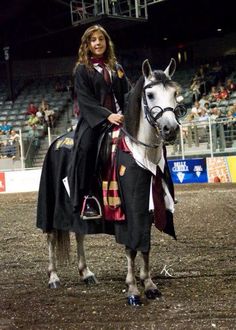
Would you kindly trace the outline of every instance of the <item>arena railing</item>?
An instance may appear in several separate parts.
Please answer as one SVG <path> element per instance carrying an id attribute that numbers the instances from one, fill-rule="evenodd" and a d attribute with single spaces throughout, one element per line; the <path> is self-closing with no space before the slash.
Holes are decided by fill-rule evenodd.
<path id="1" fill-rule="evenodd" d="M 213 120 L 210 118 L 205 121 L 193 121 L 189 123 L 183 122 L 180 127 L 180 133 L 174 144 L 167 145 L 167 150 L 168 158 L 173 159 L 197 158 L 206 157 L 215 157 L 229 155 L 236 155 L 236 119 L 219 119 Z M 10 170 L 30 168 L 35 167 L 34 161 L 40 148 L 37 139 L 33 138 L 25 137 L 20 130 L 18 130 L 19 140 L 13 144 L 9 136 L 5 135 L 0 135 L 0 170 Z M 59 136 L 54 134 L 52 130 L 48 127 L 48 132 L 45 138 L 46 145 L 45 154 L 48 146 Z"/>
<path id="2" fill-rule="evenodd" d="M 180 133 L 178 138 L 173 145 L 169 145 L 167 146 L 169 158 L 176 158 L 176 157 L 184 159 L 186 158 L 205 157 L 214 157 L 222 155 L 231 155 L 236 154 L 236 118 L 231 119 L 227 119 L 219 118 L 213 120 L 209 117 L 207 120 L 201 121 L 196 120 L 188 123 L 183 122 L 180 127 Z"/>

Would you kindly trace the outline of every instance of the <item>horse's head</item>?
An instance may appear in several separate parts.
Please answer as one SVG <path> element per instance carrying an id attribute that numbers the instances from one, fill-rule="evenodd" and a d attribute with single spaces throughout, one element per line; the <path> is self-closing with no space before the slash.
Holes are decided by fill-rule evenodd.
<path id="1" fill-rule="evenodd" d="M 177 83 L 171 80 L 176 68 L 176 63 L 174 59 L 171 59 L 170 63 L 164 71 L 159 70 L 153 71 L 152 70 L 148 60 L 143 61 L 142 70 L 144 79 L 143 92 L 143 108 L 146 118 L 151 126 L 158 130 L 163 140 L 169 142 L 175 140 L 179 127 L 179 118 L 186 114 L 186 110 L 183 105 L 178 103 L 178 96 L 180 89 Z"/>

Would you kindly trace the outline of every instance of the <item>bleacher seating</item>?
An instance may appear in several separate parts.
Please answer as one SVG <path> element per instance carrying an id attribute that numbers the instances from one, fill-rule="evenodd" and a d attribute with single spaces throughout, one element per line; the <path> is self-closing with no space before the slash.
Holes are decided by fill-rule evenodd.
<path id="1" fill-rule="evenodd" d="M 5 121 L 6 121 L 14 127 L 14 129 L 22 129 L 23 136 L 26 136 L 29 128 L 27 123 L 28 117 L 26 114 L 27 108 L 30 102 L 34 103 L 35 106 L 38 107 L 43 99 L 45 99 L 49 105 L 50 109 L 54 110 L 56 119 L 58 119 L 63 111 L 70 100 L 70 96 L 68 92 L 65 87 L 65 92 L 58 92 L 55 90 L 55 86 L 58 81 L 66 87 L 66 84 L 70 77 L 62 76 L 64 77 L 54 77 L 43 79 L 37 79 L 25 82 L 25 87 L 21 87 L 24 85 L 24 81 L 18 79 L 15 85 L 19 87 L 15 91 L 19 91 L 17 96 L 14 102 L 6 100 L 7 94 L 2 83 L 1 86 L 2 86 L 0 96 L 0 124 Z"/>

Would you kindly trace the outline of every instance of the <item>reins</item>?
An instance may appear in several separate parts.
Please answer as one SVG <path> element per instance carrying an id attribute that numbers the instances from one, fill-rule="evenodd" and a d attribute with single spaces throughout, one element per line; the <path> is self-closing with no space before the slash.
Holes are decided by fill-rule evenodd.
<path id="1" fill-rule="evenodd" d="M 143 142 L 135 138 L 130 134 L 122 127 L 121 130 L 124 134 L 124 135 L 128 136 L 130 140 L 137 144 L 144 146 L 144 147 L 156 149 L 157 148 L 160 146 L 160 142 L 159 144 L 150 144 L 150 145 Z"/>

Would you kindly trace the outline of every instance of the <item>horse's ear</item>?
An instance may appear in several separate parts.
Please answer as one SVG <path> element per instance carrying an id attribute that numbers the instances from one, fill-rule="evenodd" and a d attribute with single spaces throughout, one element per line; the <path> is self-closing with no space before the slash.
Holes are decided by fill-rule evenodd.
<path id="1" fill-rule="evenodd" d="M 149 78 L 151 75 L 152 71 L 151 67 L 149 63 L 149 60 L 147 59 L 143 62 L 142 67 L 142 72 L 144 76 L 144 77 Z"/>
<path id="2" fill-rule="evenodd" d="M 171 58 L 169 65 L 167 67 L 164 72 L 166 75 L 167 76 L 171 78 L 174 74 L 176 69 L 176 62 L 174 58 Z"/>

